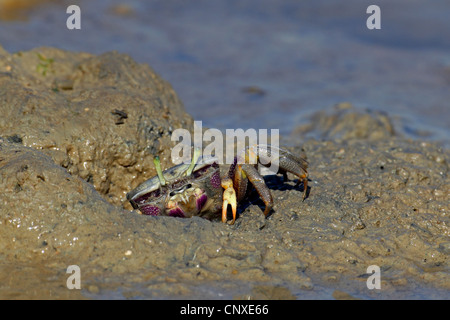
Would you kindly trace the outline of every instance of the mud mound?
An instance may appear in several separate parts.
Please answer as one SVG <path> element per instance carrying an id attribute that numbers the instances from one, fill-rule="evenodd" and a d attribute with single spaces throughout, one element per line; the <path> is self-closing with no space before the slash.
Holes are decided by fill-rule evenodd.
<path id="1" fill-rule="evenodd" d="M 40 48 L 11 55 L 0 48 L 0 104 L 2 115 L 0 122 L 0 135 L 8 139 L 39 150 L 51 156 L 56 163 L 66 168 L 68 172 L 93 184 L 96 190 L 105 195 L 115 205 L 126 204 L 125 193 L 155 174 L 152 162 L 152 154 L 159 154 L 165 163 L 170 163 L 171 132 L 178 127 L 192 129 L 192 118 L 187 114 L 170 85 L 153 72 L 149 66 L 137 64 L 130 57 L 113 52 L 95 56 L 84 53 L 73 53 L 51 48 Z"/>
<path id="2" fill-rule="evenodd" d="M 358 109 L 349 103 L 340 103 L 330 110 L 324 110 L 317 112 L 312 115 L 309 123 L 295 128 L 294 134 L 303 136 L 305 138 L 310 136 L 322 139 L 348 140 L 349 139 L 386 139 L 396 135 L 392 122 L 387 114 L 379 111 L 365 110 Z"/>
<path id="3" fill-rule="evenodd" d="M 89 241 L 97 242 L 101 231 L 118 222 L 121 211 L 102 198 L 90 184 L 77 177 L 72 176 L 62 167 L 54 163 L 50 157 L 34 149 L 7 143 L 4 139 L 0 139 L 0 151 L 1 219 L 0 245 L 3 258 L 24 262 L 39 257 L 50 259 L 57 256 L 68 254 L 81 258 L 90 251 Z M 77 245 L 80 240 L 83 244 Z"/>

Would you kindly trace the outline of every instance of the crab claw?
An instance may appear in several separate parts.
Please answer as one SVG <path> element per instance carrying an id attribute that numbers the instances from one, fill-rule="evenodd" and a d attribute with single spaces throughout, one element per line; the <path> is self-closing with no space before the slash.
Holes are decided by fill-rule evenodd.
<path id="1" fill-rule="evenodd" d="M 234 224 L 236 217 L 236 208 L 237 206 L 236 193 L 233 187 L 233 183 L 231 179 L 227 178 L 222 180 L 221 184 L 224 189 L 223 197 L 222 218 L 222 222 L 225 223 L 227 222 L 227 213 L 228 205 L 230 205 L 232 209 L 233 217 L 232 223 L 230 224 Z"/>

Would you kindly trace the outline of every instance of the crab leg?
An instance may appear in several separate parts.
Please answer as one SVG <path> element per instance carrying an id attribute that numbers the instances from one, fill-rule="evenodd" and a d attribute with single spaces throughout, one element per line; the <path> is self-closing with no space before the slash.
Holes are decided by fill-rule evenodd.
<path id="1" fill-rule="evenodd" d="M 284 180 L 287 181 L 287 171 L 295 175 L 299 178 L 297 186 L 302 182 L 304 187 L 303 194 L 303 201 L 305 200 L 307 193 L 308 175 L 307 171 L 308 163 L 304 153 L 299 157 L 284 149 L 269 145 L 254 145 L 243 150 L 243 152 L 236 157 L 228 172 L 228 176 L 222 180 L 222 186 L 225 190 L 223 194 L 222 221 L 226 223 L 228 204 L 231 204 L 233 209 L 233 224 L 235 220 L 235 212 L 236 200 L 241 201 L 245 196 L 247 189 L 247 183 L 249 180 L 255 188 L 266 207 L 264 211 L 266 218 L 273 207 L 273 199 L 270 191 L 263 178 L 259 173 L 256 164 L 250 164 L 252 158 L 257 160 L 261 164 L 272 169 L 272 164 L 277 164 L 277 171 L 283 174 Z"/>
<path id="2" fill-rule="evenodd" d="M 307 193 L 308 175 L 307 171 L 308 163 L 306 159 L 306 155 L 304 154 L 300 157 L 293 154 L 287 150 L 278 148 L 274 146 L 266 145 L 259 145 L 248 148 L 255 152 L 256 150 L 259 157 L 260 163 L 264 163 L 265 166 L 270 167 L 270 161 L 278 161 L 279 170 L 282 174 L 286 182 L 287 176 L 286 172 L 289 172 L 297 176 L 299 180 L 296 185 L 297 187 L 302 181 L 304 186 L 303 197 L 303 201 L 305 200 Z M 277 159 L 272 159 L 272 149 L 277 151 L 278 155 Z"/>
<path id="3" fill-rule="evenodd" d="M 259 173 L 256 167 L 252 165 L 248 164 L 243 164 L 238 167 L 238 170 L 242 170 L 250 181 L 257 191 L 260 197 L 263 201 L 265 205 L 264 215 L 267 217 L 273 206 L 273 199 L 269 189 L 265 183 L 264 179 Z"/>
<path id="4" fill-rule="evenodd" d="M 236 208 L 237 206 L 236 193 L 233 187 L 233 183 L 231 179 L 227 178 L 226 178 L 222 180 L 221 184 L 224 189 L 223 197 L 222 218 L 222 222 L 226 224 L 227 218 L 227 213 L 228 205 L 230 205 L 232 209 L 233 217 L 232 223 L 230 224 L 234 224 L 236 217 Z"/>

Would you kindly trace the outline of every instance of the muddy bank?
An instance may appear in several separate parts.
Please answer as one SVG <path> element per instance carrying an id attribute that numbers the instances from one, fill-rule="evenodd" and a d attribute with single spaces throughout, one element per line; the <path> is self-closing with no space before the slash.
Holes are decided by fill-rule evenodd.
<path id="1" fill-rule="evenodd" d="M 52 48 L 38 48 L 30 51 L 10 54 L 0 48 L 0 66 L 1 74 L 0 105 L 3 115 L 0 121 L 1 135 L 11 141 L 40 150 L 44 153 L 50 155 L 55 162 L 67 169 L 70 174 L 78 176 L 92 184 L 96 190 L 107 197 L 109 201 L 117 205 L 123 204 L 124 196 L 131 186 L 135 187 L 146 178 L 154 175 L 152 158 L 147 155 L 158 154 L 165 161 L 170 161 L 171 132 L 180 127 L 188 129 L 192 128 L 192 119 L 185 111 L 170 85 L 153 72 L 149 66 L 137 64 L 130 57 L 113 52 L 95 56 L 84 53 L 73 53 Z"/>
<path id="2" fill-rule="evenodd" d="M 125 193 L 154 173 L 152 166 L 152 154 L 159 153 L 165 164 L 170 153 L 170 133 L 176 127 L 191 128 L 192 123 L 172 89 L 147 66 L 137 64 L 124 54 L 108 53 L 98 56 L 42 48 L 18 54 L 0 53 L 0 100 L 3 116 L 0 121 L 0 245 L 0 298 L 258 298 L 262 299 L 323 298 L 447 298 L 450 287 L 448 257 L 450 253 L 448 151 L 432 143 L 404 139 L 396 134 L 388 115 L 368 113 L 345 105 L 312 118 L 310 126 L 298 128 L 293 134 L 294 154 L 304 148 L 310 162 L 310 196 L 302 203 L 302 189 L 295 187 L 295 181 L 283 182 L 282 176 L 266 176 L 275 202 L 273 214 L 266 220 L 262 213 L 264 205 L 254 192 L 239 208 L 239 218 L 234 226 L 198 218 L 188 219 L 140 216 L 123 208 Z M 73 263 L 81 267 L 83 290 L 68 290 L 66 268 Z M 381 267 L 381 291 L 371 291 L 366 288 L 367 268 L 370 264 Z"/>

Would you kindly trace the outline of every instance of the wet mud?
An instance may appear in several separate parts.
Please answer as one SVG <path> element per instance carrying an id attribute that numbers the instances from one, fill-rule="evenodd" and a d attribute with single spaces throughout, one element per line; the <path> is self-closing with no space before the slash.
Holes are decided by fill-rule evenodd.
<path id="1" fill-rule="evenodd" d="M 302 185 L 297 187 L 295 178 L 284 183 L 282 175 L 266 175 L 266 183 L 271 189 L 275 204 L 271 215 L 267 218 L 262 214 L 265 206 L 254 191 L 239 207 L 239 217 L 234 226 L 198 218 L 187 219 L 143 216 L 131 211 L 124 194 L 155 174 L 152 161 L 155 154 L 159 154 L 164 167 L 170 166 L 171 133 L 177 128 L 192 129 L 192 118 L 187 114 L 172 87 L 145 65 L 138 64 L 127 56 L 114 52 L 97 56 L 48 48 L 38 48 L 30 51 L 12 54 L 0 49 L 0 189 L 0 297 L 5 299 L 160 298 L 216 299 L 389 298 L 449 298 L 449 256 L 450 252 L 448 150 L 429 141 L 410 140 L 397 134 L 387 114 L 356 109 L 347 103 L 312 116 L 308 125 L 297 127 L 289 138 L 292 153 L 306 152 L 310 165 L 308 198 L 302 202 Z M 81 290 L 69 290 L 66 285 L 68 265 L 79 265 L 81 272 Z M 366 283 L 368 278 L 367 267 L 377 265 L 381 270 L 381 290 L 368 290 Z"/>
<path id="2" fill-rule="evenodd" d="M 192 118 L 185 112 L 181 103 L 170 85 L 153 72 L 149 66 L 136 63 L 128 56 L 113 52 L 97 56 L 81 53 L 77 54 L 51 48 L 38 48 L 32 51 L 10 54 L 0 49 L 0 68 L 2 72 L 0 93 L 2 97 L 1 104 L 2 116 L 0 121 L 1 135 L 10 141 L 40 150 L 51 157 L 56 163 L 67 169 L 68 173 L 78 176 L 89 182 L 113 204 L 120 205 L 124 203 L 124 197 L 130 186 L 134 187 L 144 180 L 154 175 L 152 158 L 147 155 L 159 154 L 163 161 L 170 161 L 171 133 L 177 128 L 192 129 Z"/>

